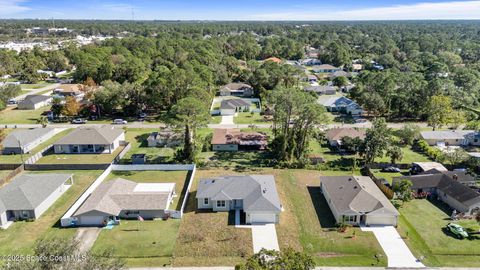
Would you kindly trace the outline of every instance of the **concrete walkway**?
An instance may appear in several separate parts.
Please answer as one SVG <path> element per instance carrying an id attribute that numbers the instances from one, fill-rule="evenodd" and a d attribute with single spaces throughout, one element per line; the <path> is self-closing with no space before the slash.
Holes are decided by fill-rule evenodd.
<path id="1" fill-rule="evenodd" d="M 373 232 L 388 258 L 388 267 L 403 268 L 424 268 L 425 266 L 413 256 L 413 255 L 401 237 L 393 226 L 380 226 L 376 227 L 361 227 L 362 231 L 369 231 Z"/>
<path id="2" fill-rule="evenodd" d="M 264 225 L 251 225 L 252 229 L 252 236 L 254 253 L 258 252 L 263 248 L 270 250 L 275 250 L 280 251 L 276 232 L 275 224 L 266 224 Z"/>
<path id="3" fill-rule="evenodd" d="M 220 126 L 229 126 L 234 125 L 234 116 L 222 116 L 220 124 Z"/>

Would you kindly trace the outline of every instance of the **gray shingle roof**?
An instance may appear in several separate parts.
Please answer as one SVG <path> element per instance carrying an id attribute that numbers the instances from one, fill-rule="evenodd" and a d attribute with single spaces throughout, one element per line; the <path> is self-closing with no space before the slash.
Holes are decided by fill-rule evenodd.
<path id="1" fill-rule="evenodd" d="M 213 200 L 222 200 L 243 199 L 243 205 L 244 211 L 274 211 L 278 212 L 281 211 L 281 206 L 279 197 L 276 189 L 274 177 L 271 175 L 251 175 L 247 176 L 228 176 L 211 179 L 201 179 L 198 186 L 196 198 L 209 198 Z"/>
<path id="2" fill-rule="evenodd" d="M 446 131 L 425 131 L 421 132 L 421 135 L 423 139 L 456 139 L 460 140 L 465 138 L 465 136 L 471 133 L 475 133 L 475 131 L 469 130 L 448 130 Z"/>
<path id="3" fill-rule="evenodd" d="M 33 210 L 37 207 L 59 187 L 67 181 L 73 174 L 23 174 L 15 178 L 8 184 L 0 189 L 0 201 L 3 202 L 4 207 L 8 210 Z"/>
<path id="4" fill-rule="evenodd" d="M 225 85 L 220 88 L 221 91 L 235 91 L 244 89 L 248 88 L 252 88 L 253 87 L 249 85 L 244 83 L 230 83 Z"/>
<path id="5" fill-rule="evenodd" d="M 73 144 L 82 145 L 88 145 L 92 144 L 103 145 L 107 145 L 113 143 L 120 135 L 124 133 L 124 129 L 118 129 L 111 126 L 103 126 L 99 127 L 83 127 L 77 128 L 73 131 L 68 134 L 54 143 L 54 145 L 69 145 Z"/>
<path id="6" fill-rule="evenodd" d="M 92 211 L 96 211 L 117 216 L 123 210 L 166 210 L 169 197 L 169 193 L 165 192 L 135 192 L 134 190 L 138 183 L 120 178 L 116 179 L 100 184 L 75 213 L 75 216 L 81 215 Z"/>
<path id="7" fill-rule="evenodd" d="M 252 103 L 248 100 L 242 99 L 229 99 L 225 100 L 222 100 L 220 108 L 223 109 L 234 109 L 238 107 L 251 106 Z"/>
<path id="8" fill-rule="evenodd" d="M 19 103 L 19 105 L 26 104 L 32 104 L 32 105 L 46 101 L 47 101 L 53 98 L 51 96 L 41 95 L 27 95 L 24 100 Z"/>
<path id="9" fill-rule="evenodd" d="M 51 128 L 36 128 L 34 129 L 20 130 L 16 130 L 12 132 L 6 137 L 2 143 L 3 147 L 6 148 L 17 148 L 19 147 L 19 143 L 20 141 L 20 145 L 25 146 L 33 142 L 38 138 L 43 136 L 53 131 L 55 129 Z"/>
<path id="10" fill-rule="evenodd" d="M 388 214 L 399 215 L 398 211 L 395 208 L 375 184 L 371 178 L 363 176 L 323 176 L 319 178 L 322 185 L 322 189 L 329 194 L 332 203 L 340 214 L 350 212 L 376 214 Z"/>

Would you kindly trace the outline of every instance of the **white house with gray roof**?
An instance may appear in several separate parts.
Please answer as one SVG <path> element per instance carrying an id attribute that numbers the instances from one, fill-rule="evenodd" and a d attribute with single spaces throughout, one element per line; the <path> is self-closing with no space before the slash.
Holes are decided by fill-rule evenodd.
<path id="1" fill-rule="evenodd" d="M 473 130 L 447 130 L 443 131 L 425 131 L 421 132 L 421 136 L 429 145 L 433 146 L 438 145 L 451 146 L 455 146 L 480 145 L 480 133 Z"/>
<path id="2" fill-rule="evenodd" d="M 356 226 L 361 225 L 369 226 L 373 225 L 392 225 L 396 227 L 399 213 L 396 209 L 375 184 L 370 177 L 360 176 L 323 176 L 319 178 L 321 190 L 328 204 L 337 223 L 344 223 Z"/>
<path id="3" fill-rule="evenodd" d="M 15 178 L 7 185 L 0 189 L 0 228 L 7 228 L 11 225 L 13 221 L 20 220 L 33 220 L 39 218 L 64 192 L 68 190 L 73 183 L 73 174 L 23 174 Z"/>
<path id="4" fill-rule="evenodd" d="M 246 217 L 246 223 L 254 224 L 257 223 L 279 223 L 279 216 L 282 208 L 278 194 L 276 189 L 275 180 L 272 175 L 251 175 L 247 176 L 228 176 L 209 179 L 201 179 L 199 182 L 196 196 L 198 204 L 198 209 L 210 209 L 217 211 L 244 210 Z"/>
<path id="5" fill-rule="evenodd" d="M 27 95 L 24 100 L 20 101 L 16 107 L 20 110 L 35 110 L 48 105 L 50 104 L 52 100 L 52 96 L 40 95 Z"/>
<path id="6" fill-rule="evenodd" d="M 74 226 L 105 226 L 109 221 L 114 221 L 117 225 L 121 219 L 136 219 L 140 216 L 145 219 L 163 218 L 167 210 L 171 204 L 175 195 L 175 183 L 139 183 L 119 178 L 113 180 L 101 183 L 73 215 Z"/>
<path id="7" fill-rule="evenodd" d="M 16 130 L 7 135 L 7 137 L 3 140 L 2 145 L 3 149 L 2 150 L 2 155 L 28 153 L 36 147 L 42 143 L 46 141 L 52 137 L 56 134 L 56 130 L 52 128 L 35 128 L 33 129 Z"/>
<path id="8" fill-rule="evenodd" d="M 124 130 L 105 125 L 106 126 L 94 127 L 81 127 L 76 129 L 60 139 L 53 144 L 55 153 L 58 154 L 112 154 L 125 140 L 125 134 Z"/>

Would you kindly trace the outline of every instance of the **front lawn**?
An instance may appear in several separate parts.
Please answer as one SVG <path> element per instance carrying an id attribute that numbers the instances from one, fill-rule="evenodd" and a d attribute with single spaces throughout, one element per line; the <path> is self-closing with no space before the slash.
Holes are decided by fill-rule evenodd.
<path id="1" fill-rule="evenodd" d="M 174 249 L 180 223 L 180 220 L 170 219 L 166 221 L 160 220 L 150 221 L 150 220 L 142 222 L 135 220 L 122 220 L 119 225 L 110 230 L 103 229 L 99 235 L 94 245 L 91 250 L 94 254 L 107 250 L 113 249 L 113 256 L 124 258 L 129 267 L 136 266 L 165 266 L 170 264 Z"/>
<path id="2" fill-rule="evenodd" d="M 111 154 L 54 154 L 51 149 L 51 152 L 39 159 L 35 164 L 107 164 L 111 163 L 116 156 L 124 149 L 124 146 L 120 146 Z"/>
<path id="3" fill-rule="evenodd" d="M 175 150 L 171 148 L 161 147 L 149 147 L 146 140 L 151 132 L 157 131 L 160 129 L 136 129 L 128 128 L 125 134 L 126 140 L 131 144 L 131 148 L 121 160 L 121 163 L 127 164 L 131 164 L 131 156 L 134 154 L 147 154 L 147 163 L 167 163 L 172 162 L 173 155 Z"/>
<path id="4" fill-rule="evenodd" d="M 240 112 L 239 114 L 238 112 L 234 118 L 234 123 L 237 124 L 266 124 L 271 123 L 271 121 L 267 121 L 260 113 L 253 113 L 253 114 L 249 112 Z"/>
<path id="5" fill-rule="evenodd" d="M 6 230 L 0 230 L 0 255 L 23 254 L 32 254 L 35 241 L 43 237 L 56 236 L 72 237 L 76 234 L 76 229 L 64 229 L 59 227 L 59 220 L 70 207 L 87 188 L 102 172 L 100 171 L 44 171 L 40 173 L 69 173 L 73 174 L 74 184 L 44 213 L 36 220 L 32 222 L 20 221 L 13 224 Z M 35 172 L 23 172 L 30 174 Z"/>
<path id="6" fill-rule="evenodd" d="M 480 235 L 477 234 L 477 239 L 473 240 L 464 239 L 460 240 L 452 236 L 449 232 L 445 230 L 445 226 L 450 222 L 450 210 L 443 204 L 435 202 L 435 205 L 427 200 L 414 200 L 404 204 L 400 209 L 401 216 L 399 230 L 403 237 L 408 237 L 406 241 L 409 246 L 417 257 L 425 256 L 425 263 L 429 266 L 470 267 L 480 267 Z M 467 229 L 473 230 L 477 232 L 480 230 L 480 224 L 473 220 L 454 221 Z"/>
<path id="7" fill-rule="evenodd" d="M 413 151 L 409 146 L 405 146 L 407 147 L 402 147 L 403 158 L 401 161 L 397 161 L 397 163 L 408 164 L 410 164 L 414 162 L 430 162 L 431 160 L 426 156 L 421 153 Z M 374 161 L 378 162 L 381 162 L 390 163 L 391 159 L 387 156 L 382 157 L 384 158 L 378 158 Z"/>
<path id="8" fill-rule="evenodd" d="M 175 190 L 177 196 L 174 199 L 172 204 L 171 209 L 179 210 L 181 208 L 181 204 L 185 195 L 184 189 L 186 189 L 188 171 L 112 171 L 105 181 L 107 181 L 118 178 L 122 178 L 128 180 L 140 183 L 176 183 Z"/>
<path id="9" fill-rule="evenodd" d="M 44 112 L 49 111 L 50 107 L 46 106 L 35 110 L 19 110 L 16 108 L 8 107 L 4 110 L 0 112 L 0 124 L 36 124 L 37 119 L 41 117 Z"/>

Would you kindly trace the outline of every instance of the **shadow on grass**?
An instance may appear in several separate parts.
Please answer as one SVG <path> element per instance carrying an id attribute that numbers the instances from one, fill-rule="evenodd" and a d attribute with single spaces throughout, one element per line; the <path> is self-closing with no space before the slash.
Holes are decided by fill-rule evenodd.
<path id="1" fill-rule="evenodd" d="M 312 186 L 307 187 L 307 188 L 314 206 L 316 213 L 320 223 L 321 227 L 328 230 L 335 229 L 336 231 L 336 222 L 334 217 L 330 209 L 324 196 L 321 192 L 320 187 Z"/>

